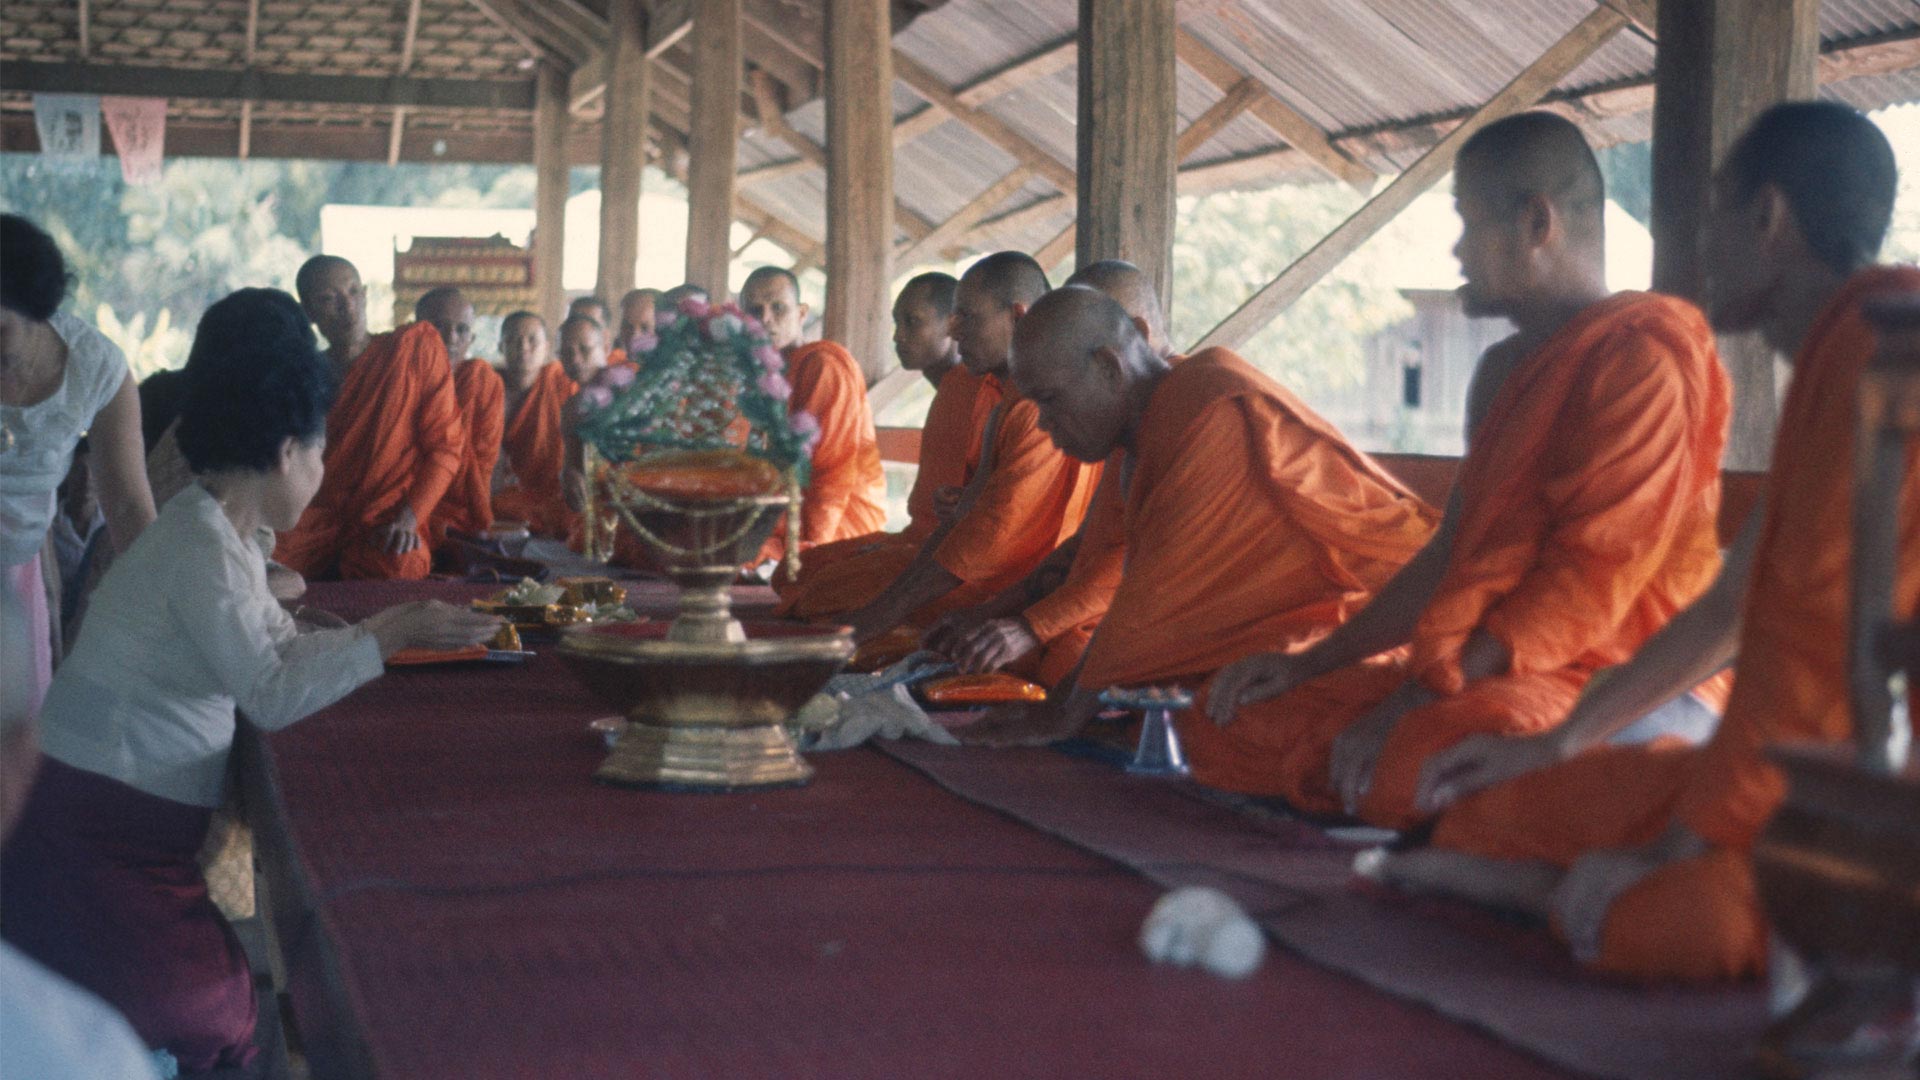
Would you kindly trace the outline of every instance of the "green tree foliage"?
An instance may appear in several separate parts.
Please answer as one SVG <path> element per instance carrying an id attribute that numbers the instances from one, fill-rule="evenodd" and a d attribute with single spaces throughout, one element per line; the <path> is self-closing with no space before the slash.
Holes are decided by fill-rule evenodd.
<path id="1" fill-rule="evenodd" d="M 1287 186 L 1252 192 L 1230 192 L 1180 199 L 1172 268 L 1174 287 L 1170 332 L 1175 349 L 1186 349 L 1362 205 L 1364 198 L 1347 187 L 1331 183 Z M 1352 387 L 1363 377 L 1365 339 L 1413 313 L 1391 282 L 1391 247 L 1376 240 L 1364 246 L 1237 352 L 1311 402 L 1318 393 Z"/>

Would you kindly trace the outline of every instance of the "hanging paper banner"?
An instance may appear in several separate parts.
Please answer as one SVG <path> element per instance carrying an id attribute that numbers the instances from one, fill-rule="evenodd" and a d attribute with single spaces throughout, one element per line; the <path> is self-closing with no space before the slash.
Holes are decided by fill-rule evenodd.
<path id="1" fill-rule="evenodd" d="M 119 157 L 125 182 L 131 185 L 144 185 L 158 182 L 161 177 L 167 102 L 165 98 L 107 97 L 99 99 L 100 108 Z"/>
<path id="2" fill-rule="evenodd" d="M 36 94 L 33 99 L 35 116 L 43 156 L 66 162 L 86 161 L 97 158 L 100 152 L 100 99 L 94 95 L 60 94 Z"/>

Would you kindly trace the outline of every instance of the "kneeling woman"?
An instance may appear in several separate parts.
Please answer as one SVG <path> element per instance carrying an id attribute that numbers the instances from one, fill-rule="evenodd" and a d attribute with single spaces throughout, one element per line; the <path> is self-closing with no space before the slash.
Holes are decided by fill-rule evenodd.
<path id="1" fill-rule="evenodd" d="M 401 605 L 350 627 L 301 633 L 268 591 L 263 554 L 252 539 L 258 527 L 291 529 L 320 484 L 326 415 L 333 396 L 333 376 L 296 301 L 280 291 L 241 290 L 211 307 L 200 324 L 190 358 L 178 442 L 197 477 L 115 563 L 98 588 L 72 654 L 56 673 L 40 717 L 46 763 L 0 866 L 0 932 L 7 941 L 121 1009 L 144 1041 L 171 1052 L 186 1072 L 246 1064 L 254 1055 L 255 998 L 246 958 L 210 898 L 195 857 L 223 795 L 238 710 L 260 729 L 277 730 L 335 702 L 382 672 L 384 657 L 403 647 L 457 648 L 483 640 L 498 628 L 494 619 L 438 602 Z"/>

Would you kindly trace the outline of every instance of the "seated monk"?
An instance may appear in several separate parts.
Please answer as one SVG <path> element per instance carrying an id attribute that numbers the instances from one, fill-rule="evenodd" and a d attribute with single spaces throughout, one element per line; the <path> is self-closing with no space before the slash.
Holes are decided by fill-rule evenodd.
<path id="1" fill-rule="evenodd" d="M 566 443 L 562 410 L 579 388 L 549 351 L 545 325 L 536 314 L 521 310 L 508 316 L 502 326 L 502 352 L 505 362 L 502 451 L 491 502 L 498 519 L 525 521 L 531 534 L 565 539 L 578 524 L 578 514 L 567 505 L 562 486 Z"/>
<path id="2" fill-rule="evenodd" d="M 926 647 L 950 655 L 963 672 L 980 673 L 1006 668 L 1056 687 L 1076 669 L 1120 582 L 1125 558 L 1124 518 L 1126 499 L 1123 487 L 1126 451 L 1118 448 L 1104 465 L 1101 480 L 1079 531 L 1040 563 L 1027 577 L 979 606 L 944 615 L 926 635 Z M 1121 260 L 1102 260 L 1077 271 L 1066 283 L 1099 289 L 1121 305 L 1154 352 L 1172 364 L 1183 359 L 1170 354 L 1159 299 L 1150 282 L 1135 265 Z"/>
<path id="3" fill-rule="evenodd" d="M 817 601 L 852 600 L 861 606 L 844 616 L 854 624 L 856 641 L 867 642 L 903 624 L 922 628 L 946 611 L 979 603 L 1021 579 L 1077 529 L 1099 479 L 1100 468 L 1064 456 L 1040 428 L 1038 407 L 1005 385 L 1014 327 L 1029 305 L 1049 291 L 1045 274 L 1028 254 L 1002 251 L 979 260 L 963 275 L 957 293 L 953 330 L 965 366 L 985 381 L 982 394 L 1004 395 L 986 422 L 978 466 L 950 514 L 920 548 L 909 565 L 891 582 L 833 580 L 834 567 L 790 606 L 804 615 L 828 614 Z"/>
<path id="4" fill-rule="evenodd" d="M 609 307 L 606 302 L 597 295 L 587 294 L 573 299 L 569 304 L 566 318 L 581 316 L 592 320 L 605 331 L 611 324 Z"/>
<path id="5" fill-rule="evenodd" d="M 1389 858 L 1381 869 L 1391 881 L 1539 914 L 1586 964 L 1637 977 L 1700 980 L 1751 976 L 1766 969 L 1769 931 L 1757 897 L 1750 855 L 1755 838 L 1786 792 L 1784 776 L 1762 756 L 1766 747 L 1791 742 L 1835 743 L 1851 738 L 1848 653 L 1857 388 L 1877 343 L 1860 310 L 1867 299 L 1894 293 L 1920 295 L 1920 270 L 1871 266 L 1889 225 L 1897 187 L 1895 157 L 1873 121 L 1842 104 L 1793 103 L 1772 108 L 1730 149 L 1716 179 L 1705 254 L 1713 325 L 1725 332 L 1759 331 L 1769 344 L 1795 360 L 1762 500 L 1714 589 L 1583 700 L 1568 723 L 1571 760 L 1532 769 L 1465 770 L 1429 791 L 1440 802 L 1459 798 L 1438 820 L 1431 848 Z M 1596 746 L 1648 702 L 1738 655 L 1738 671 L 1724 718 L 1706 745 Z M 1920 454 L 1909 448 L 1893 610 L 1911 619 L 1920 599 Z M 1483 777 L 1517 773 L 1517 777 L 1468 795 Z"/>
<path id="6" fill-rule="evenodd" d="M 937 388 L 921 433 L 918 471 L 907 501 L 909 525 L 898 534 L 875 532 L 810 548 L 797 580 L 778 575 L 773 583 L 783 596 L 793 595 L 825 567 L 858 555 L 888 581 L 902 571 L 938 524 L 938 492 L 951 489 L 954 494 L 966 483 L 971 452 L 990 406 L 975 408 L 982 381 L 959 363 L 959 352 L 949 332 L 957 281 L 948 274 L 930 272 L 911 279 L 902 289 L 893 306 L 894 345 L 903 369 L 920 373 Z"/>
<path id="7" fill-rule="evenodd" d="M 613 340 L 615 347 L 609 354 L 609 363 L 637 362 L 638 355 L 651 349 L 656 341 L 657 315 L 662 297 L 661 291 L 649 288 L 632 289 L 622 297 L 620 304 L 620 323 Z"/>
<path id="8" fill-rule="evenodd" d="M 1184 733 L 1196 778 L 1219 788 L 1283 797 L 1305 812 L 1354 814 L 1376 825 L 1405 829 L 1423 819 L 1413 795 L 1427 759 L 1474 734 L 1535 732 L 1560 722 L 1594 671 L 1622 661 L 1710 584 L 1720 562 L 1715 526 L 1731 392 L 1704 317 L 1685 301 L 1643 293 L 1608 295 L 1604 283 L 1601 173 L 1577 127 L 1553 114 L 1534 112 L 1492 123 L 1464 144 L 1456 168 L 1456 202 L 1465 227 L 1455 250 L 1466 282 L 1460 293 L 1469 316 L 1507 316 L 1518 331 L 1483 355 L 1468 396 L 1468 450 L 1439 532 L 1366 609 L 1309 650 L 1249 657 L 1220 673 L 1203 708 L 1214 724 L 1188 722 Z M 1380 656 L 1409 644 L 1410 655 Z"/>
<path id="9" fill-rule="evenodd" d="M 797 278 L 785 268 L 766 265 L 750 273 L 741 291 L 741 309 L 763 325 L 771 344 L 786 359 L 785 378 L 791 392 L 787 404 L 790 415 L 811 414 L 820 432 L 812 452 L 810 475 L 803 492 L 798 538 L 802 553 L 816 545 L 874 533 L 885 523 L 885 481 L 863 371 L 845 348 L 831 341 L 799 342 L 809 307 L 800 301 Z M 762 552 L 762 560 L 779 559 L 785 554 L 785 528 L 777 530 Z"/>
<path id="10" fill-rule="evenodd" d="M 294 529 L 279 534 L 273 559 L 310 579 L 421 579 L 431 567 L 424 530 L 462 467 L 466 438 L 443 340 L 431 325 L 419 321 L 374 337 L 367 330 L 364 286 L 350 261 L 322 254 L 305 263 L 295 279 L 301 303 L 326 340 L 340 389 L 328 417 L 326 446 L 327 478 Z"/>
<path id="11" fill-rule="evenodd" d="M 448 528 L 482 535 L 492 523 L 491 486 L 502 442 L 504 387 L 501 377 L 487 360 L 468 356 L 473 342 L 474 307 L 456 287 L 447 286 L 430 290 L 416 303 L 415 318 L 434 327 L 444 342 L 453 371 L 454 389 L 468 437 L 461 468 L 435 513 L 428 532 L 436 544 L 444 542 Z"/>
<path id="12" fill-rule="evenodd" d="M 1437 515 L 1285 390 L 1226 349 L 1206 349 L 1174 366 L 1150 345 L 1123 307 L 1097 290 L 1072 285 L 1046 297 L 1023 318 L 1015 332 L 1012 373 L 1019 393 L 1039 406 L 1042 424 L 1060 449 L 1083 462 L 1100 462 L 1123 450 L 1125 572 L 1081 663 L 1042 702 L 1004 708 L 966 730 L 968 740 L 996 744 L 1048 742 L 1078 732 L 1097 713 L 1099 692 L 1112 685 L 1178 684 L 1196 688 L 1228 661 L 1258 649 L 1295 649 L 1322 636 L 1358 608 L 1418 551 L 1432 533 Z"/>

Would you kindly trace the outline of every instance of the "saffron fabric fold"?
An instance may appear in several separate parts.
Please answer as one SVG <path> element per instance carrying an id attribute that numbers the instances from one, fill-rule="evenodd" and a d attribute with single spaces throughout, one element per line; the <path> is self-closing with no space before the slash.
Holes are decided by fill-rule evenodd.
<path id="1" fill-rule="evenodd" d="M 1620 895 L 1607 913 L 1596 968 L 1640 977 L 1703 980 L 1753 975 L 1766 966 L 1768 929 L 1754 884 L 1750 852 L 1761 828 L 1785 797 L 1785 777 L 1763 757 L 1766 747 L 1793 742 L 1836 743 L 1851 737 L 1847 658 L 1858 386 L 1877 343 L 1860 313 L 1863 300 L 1894 292 L 1920 294 L 1920 269 L 1874 268 L 1854 276 L 1817 319 L 1796 359 L 1766 484 L 1765 520 L 1742 618 L 1737 674 L 1721 725 L 1705 746 L 1605 747 L 1482 792 L 1441 816 L 1433 838 L 1438 846 L 1493 858 L 1541 860 L 1567 867 L 1589 852 L 1633 847 L 1650 842 L 1678 823 L 1711 844 L 1705 855 L 1664 866 Z M 1899 517 L 1900 555 L 1894 609 L 1910 619 L 1920 605 L 1920 448 L 1910 449 Z"/>
<path id="2" fill-rule="evenodd" d="M 436 543 L 443 540 L 449 527 L 475 534 L 484 533 L 494 519 L 491 496 L 492 479 L 502 447 L 504 422 L 504 382 L 496 370 L 485 359 L 471 358 L 454 369 L 454 390 L 467 436 L 460 467 L 436 511 L 430 532 Z"/>
<path id="3" fill-rule="evenodd" d="M 1315 641 L 1356 611 L 1429 540 L 1438 515 L 1281 386 L 1226 349 L 1209 348 L 1184 361 L 1162 379 L 1139 423 L 1133 474 L 1126 482 L 1121 538 L 1125 569 L 1086 654 L 1078 685 L 1089 690 L 1156 683 L 1200 686 L 1224 665 L 1257 651 L 1294 650 Z M 1098 559 L 1114 539 L 1088 530 L 1078 557 Z"/>
<path id="4" fill-rule="evenodd" d="M 885 523 L 885 480 L 864 374 L 850 353 L 837 343 L 823 340 L 795 347 L 786 354 L 786 376 L 791 388 L 789 414 L 809 413 L 819 425 L 819 437 L 812 454 L 810 478 L 803 492 L 799 538 L 802 553 L 815 546 L 878 532 Z M 785 528 L 781 528 L 762 551 L 762 559 L 779 559 L 785 554 Z"/>
<path id="5" fill-rule="evenodd" d="M 1375 825 L 1404 829 L 1422 820 L 1412 803 L 1421 770 L 1430 756 L 1476 733 L 1523 735 L 1559 724 L 1595 670 L 1622 662 L 1711 583 L 1721 563 L 1716 530 L 1721 460 L 1730 414 L 1730 387 L 1704 316 L 1685 301 L 1646 293 L 1620 293 L 1590 306 L 1515 364 L 1471 437 L 1456 486 L 1461 513 L 1448 565 L 1417 624 L 1406 656 L 1374 658 L 1243 709 L 1229 728 L 1206 731 L 1190 748 L 1196 777 L 1213 786 L 1283 797 L 1303 811 L 1338 814 L 1343 808 L 1329 776 L 1334 739 L 1407 680 L 1416 679 L 1439 699 L 1402 717 L 1380 754 L 1359 816 Z M 1508 672 L 1469 683 L 1461 670 L 1462 652 L 1475 632 L 1489 633 L 1512 655 Z M 1705 686 L 1702 695 L 1717 705 L 1725 680 Z"/>
<path id="6" fill-rule="evenodd" d="M 551 537 L 568 537 L 578 525 L 578 514 L 567 505 L 562 488 L 566 441 L 562 411 L 579 389 L 558 362 L 545 363 L 513 416 L 504 423 L 501 446 L 512 480 L 491 496 L 496 519 L 525 521 L 531 533 Z"/>
<path id="7" fill-rule="evenodd" d="M 430 552 L 425 542 L 406 555 L 382 551 L 374 533 L 406 506 L 424 531 L 460 469 L 467 439 L 443 342 L 431 324 L 417 322 L 372 338 L 363 354 L 348 367 L 327 420 L 326 474 L 315 497 L 294 529 L 280 534 L 273 559 L 312 579 L 420 579 L 430 570 Z"/>

